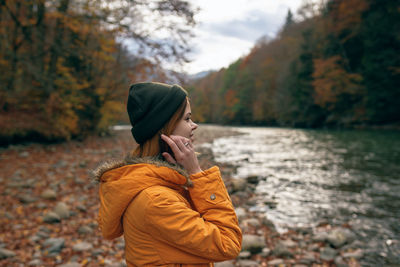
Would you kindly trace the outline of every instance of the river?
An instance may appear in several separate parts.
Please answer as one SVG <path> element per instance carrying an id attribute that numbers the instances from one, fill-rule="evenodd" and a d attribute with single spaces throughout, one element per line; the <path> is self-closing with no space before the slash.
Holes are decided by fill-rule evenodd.
<path id="1" fill-rule="evenodd" d="M 400 263 L 400 132 L 345 130 L 340 131 L 324 130 L 308 130 L 277 128 L 252 128 L 238 127 L 233 129 L 243 133 L 243 135 L 219 138 L 210 146 L 217 162 L 225 162 L 238 166 L 233 178 L 241 179 L 250 176 L 258 176 L 260 181 L 257 186 L 256 191 L 260 200 L 257 205 L 252 207 L 253 211 L 266 213 L 269 219 L 273 221 L 278 230 L 282 231 L 293 226 L 314 226 L 324 221 L 334 225 L 349 224 L 357 236 L 357 241 L 364 250 L 364 256 L 361 262 L 363 266 L 380 266 Z"/>

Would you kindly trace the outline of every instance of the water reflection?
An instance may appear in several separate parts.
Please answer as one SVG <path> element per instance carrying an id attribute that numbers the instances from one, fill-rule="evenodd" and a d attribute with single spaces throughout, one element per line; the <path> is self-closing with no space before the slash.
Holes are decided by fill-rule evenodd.
<path id="1" fill-rule="evenodd" d="M 296 225 L 312 225 L 326 219 L 335 224 L 349 223 L 365 243 L 368 264 L 381 264 L 399 260 L 399 256 L 391 258 L 386 240 L 400 240 L 400 178 L 400 133 L 392 132 L 360 131 L 323 131 L 271 128 L 236 128 L 245 135 L 218 139 L 214 141 L 212 148 L 217 161 L 233 163 L 238 167 L 234 177 L 239 179 L 254 175 L 262 177 L 256 191 L 261 197 L 259 202 L 252 209 L 259 212 L 265 212 L 276 224 L 277 228 L 283 231 L 286 227 Z M 277 205 L 270 205 L 272 199 Z"/>

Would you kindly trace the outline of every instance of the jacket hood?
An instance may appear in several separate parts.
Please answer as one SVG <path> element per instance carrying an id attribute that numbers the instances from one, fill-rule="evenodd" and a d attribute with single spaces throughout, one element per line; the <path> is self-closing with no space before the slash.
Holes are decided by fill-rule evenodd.
<path id="1" fill-rule="evenodd" d="M 154 186 L 164 186 L 179 190 L 184 190 L 183 188 L 192 186 L 192 183 L 186 171 L 179 166 L 170 164 L 156 157 L 147 157 L 143 158 L 137 157 L 128 157 L 122 160 L 109 160 L 102 163 L 92 171 L 93 178 L 100 183 L 99 189 L 100 203 L 98 222 L 103 234 L 104 238 L 111 239 L 121 236 L 123 234 L 122 217 L 126 209 L 130 203 L 139 193 L 147 188 Z"/>

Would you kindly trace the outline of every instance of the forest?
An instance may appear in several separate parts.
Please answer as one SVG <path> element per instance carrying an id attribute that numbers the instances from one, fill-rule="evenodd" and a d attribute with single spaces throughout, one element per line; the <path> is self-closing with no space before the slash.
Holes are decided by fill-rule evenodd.
<path id="1" fill-rule="evenodd" d="M 313 4 L 303 5 L 298 11 L 299 19 L 295 20 L 292 11 L 288 11 L 286 21 L 277 37 L 273 39 L 265 37 L 259 39 L 249 54 L 239 59 L 228 67 L 211 73 L 189 85 L 197 121 L 225 124 L 242 125 L 267 125 L 310 128 L 320 127 L 341 128 L 387 127 L 398 128 L 400 120 L 400 8 L 397 1 L 383 0 L 331 0 L 322 5 Z"/>
<path id="2" fill-rule="evenodd" d="M 196 22 L 194 17 L 198 10 L 187 1 L 171 0 L 131 1 L 83 0 L 0 0 L 0 141 L 1 145 L 26 141 L 58 141 L 83 138 L 92 133 L 106 133 L 109 126 L 124 120 L 127 89 L 132 82 L 147 80 L 168 81 L 171 76 L 183 81 L 182 74 L 168 70 L 168 65 L 188 62 L 187 56 L 191 49 L 190 42 Z M 228 67 L 211 73 L 202 79 L 183 83 L 191 94 L 195 118 L 199 122 L 242 125 L 275 125 L 291 127 L 358 127 L 400 125 L 400 25 L 398 1 L 384 0 L 330 0 L 316 4 L 308 1 L 297 12 L 295 17 L 289 9 L 285 23 L 276 38 L 261 37 L 248 55 L 238 59 Z"/>
<path id="3" fill-rule="evenodd" d="M 163 66 L 169 62 L 185 62 L 187 53 L 190 49 L 188 42 L 192 34 L 191 30 L 195 24 L 194 15 L 195 9 L 186 1 L 175 0 L 151 1 L 139 1 L 123 0 L 119 1 L 97 0 L 0 0 L 0 143 L 5 144 L 23 141 L 59 141 L 74 138 L 83 138 L 89 134 L 106 132 L 108 127 L 120 119 L 125 110 L 124 102 L 127 96 L 127 88 L 131 82 L 151 78 L 158 80 L 166 80 Z"/>

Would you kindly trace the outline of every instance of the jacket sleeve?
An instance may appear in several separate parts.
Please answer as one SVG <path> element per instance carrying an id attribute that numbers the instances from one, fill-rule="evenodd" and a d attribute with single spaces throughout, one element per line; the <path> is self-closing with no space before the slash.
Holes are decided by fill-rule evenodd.
<path id="1" fill-rule="evenodd" d="M 219 168 L 215 166 L 207 170 L 191 176 L 194 186 L 188 190 L 197 211 L 188 208 L 184 202 L 178 201 L 173 196 L 165 194 L 161 194 L 154 196 L 151 202 L 146 209 L 146 221 L 148 229 L 151 233 L 154 233 L 153 237 L 187 252 L 211 261 L 221 261 L 237 257 L 241 249 L 242 236 L 234 209 L 220 174 Z"/>

